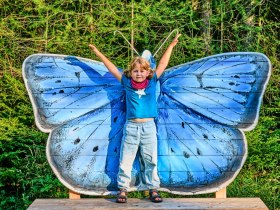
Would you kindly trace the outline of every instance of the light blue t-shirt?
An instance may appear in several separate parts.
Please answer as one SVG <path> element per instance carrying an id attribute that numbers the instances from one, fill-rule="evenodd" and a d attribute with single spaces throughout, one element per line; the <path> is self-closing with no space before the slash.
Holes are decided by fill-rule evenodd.
<path id="1" fill-rule="evenodd" d="M 158 115 L 157 111 L 156 92 L 157 76 L 155 72 L 153 76 L 149 81 L 149 82 L 148 86 L 144 89 L 142 89 L 138 90 L 133 88 L 131 84 L 131 78 L 129 78 L 122 74 L 121 83 L 124 87 L 126 94 L 126 118 L 128 119 L 141 118 L 156 118 Z"/>

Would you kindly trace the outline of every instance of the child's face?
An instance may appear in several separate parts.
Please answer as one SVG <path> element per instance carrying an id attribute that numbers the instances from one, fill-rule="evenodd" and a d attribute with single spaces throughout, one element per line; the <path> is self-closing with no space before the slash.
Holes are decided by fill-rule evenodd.
<path id="1" fill-rule="evenodd" d="M 136 63 L 134 67 L 135 68 L 131 70 L 131 76 L 134 81 L 138 82 L 142 82 L 149 76 L 150 72 L 142 68 L 140 64 L 138 63 Z"/>

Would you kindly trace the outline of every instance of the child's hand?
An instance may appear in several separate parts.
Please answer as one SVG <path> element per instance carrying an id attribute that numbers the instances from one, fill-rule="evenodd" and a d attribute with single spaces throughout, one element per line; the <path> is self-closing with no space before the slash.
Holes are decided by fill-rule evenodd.
<path id="1" fill-rule="evenodd" d="M 177 34 L 175 38 L 173 40 L 170 45 L 174 47 L 174 45 L 175 47 L 178 42 L 178 38 L 182 35 L 181 34 Z"/>
<path id="2" fill-rule="evenodd" d="M 96 52 L 97 49 L 94 45 L 90 44 L 88 45 L 90 49 L 94 52 Z"/>

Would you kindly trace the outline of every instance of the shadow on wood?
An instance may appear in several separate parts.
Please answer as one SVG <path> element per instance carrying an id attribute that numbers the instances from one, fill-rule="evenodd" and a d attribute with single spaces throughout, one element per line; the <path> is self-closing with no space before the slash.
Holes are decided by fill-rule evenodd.
<path id="1" fill-rule="evenodd" d="M 226 192 L 226 188 L 222 188 L 222 189 L 216 192 L 215 193 L 215 198 L 226 198 L 227 196 Z M 80 199 L 81 197 L 79 193 L 74 192 L 70 190 L 69 191 L 69 199 Z M 144 192 L 147 197 L 149 196 L 149 192 L 148 191 L 144 191 Z"/>

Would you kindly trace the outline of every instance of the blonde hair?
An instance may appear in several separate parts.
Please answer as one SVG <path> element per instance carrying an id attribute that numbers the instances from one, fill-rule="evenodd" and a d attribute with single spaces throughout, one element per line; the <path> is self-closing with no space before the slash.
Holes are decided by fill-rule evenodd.
<path id="1" fill-rule="evenodd" d="M 135 66 L 137 63 L 140 64 L 141 68 L 142 69 L 146 70 L 150 72 L 149 76 L 146 78 L 151 79 L 153 75 L 153 71 L 150 66 L 150 63 L 145 59 L 141 57 L 136 57 L 130 62 L 129 67 L 128 69 L 124 70 L 124 74 L 128 77 L 131 77 L 131 72 L 135 67 Z"/>

